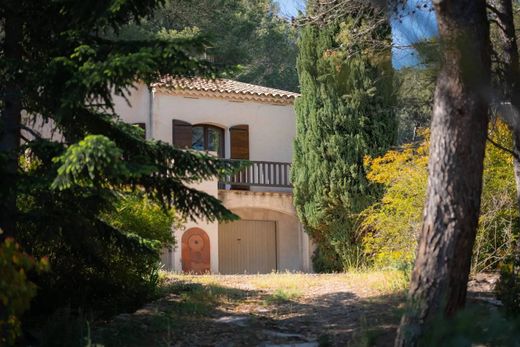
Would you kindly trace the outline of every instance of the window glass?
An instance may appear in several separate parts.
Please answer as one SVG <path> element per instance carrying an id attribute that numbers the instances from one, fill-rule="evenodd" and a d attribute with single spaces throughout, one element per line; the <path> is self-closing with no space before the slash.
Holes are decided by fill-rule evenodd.
<path id="1" fill-rule="evenodd" d="M 192 149 L 206 151 L 216 152 L 219 157 L 223 157 L 224 153 L 224 133 L 222 129 L 214 126 L 208 125 L 197 125 L 192 127 Z"/>
<path id="2" fill-rule="evenodd" d="M 212 151 L 218 153 L 220 157 L 221 156 L 222 140 L 221 136 L 222 132 L 220 129 L 216 128 L 210 128 L 212 127 L 208 128 L 208 144 L 207 149 L 208 151 Z"/>
<path id="3" fill-rule="evenodd" d="M 204 127 L 202 126 L 193 126 L 192 129 L 192 149 L 199 150 L 205 150 L 204 131 Z"/>

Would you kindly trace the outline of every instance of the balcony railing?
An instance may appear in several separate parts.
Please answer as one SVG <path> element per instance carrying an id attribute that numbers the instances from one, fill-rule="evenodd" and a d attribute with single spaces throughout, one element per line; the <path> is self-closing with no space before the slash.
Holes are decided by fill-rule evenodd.
<path id="1" fill-rule="evenodd" d="M 243 187 L 254 186 L 283 187 L 288 188 L 292 187 L 290 180 L 290 171 L 291 163 L 260 161 L 249 161 L 250 165 L 240 171 L 234 175 L 226 177 L 223 183 L 235 186 L 245 186 Z"/>

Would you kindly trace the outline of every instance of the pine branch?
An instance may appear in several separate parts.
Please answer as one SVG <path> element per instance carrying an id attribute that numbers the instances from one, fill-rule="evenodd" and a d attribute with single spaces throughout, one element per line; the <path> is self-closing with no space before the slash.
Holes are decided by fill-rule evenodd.
<path id="1" fill-rule="evenodd" d="M 493 140 L 488 136 L 486 138 L 488 142 L 489 142 L 496 147 L 501 150 L 512 155 L 517 161 L 520 161 L 520 156 L 510 149 L 507 148 L 501 145 Z"/>

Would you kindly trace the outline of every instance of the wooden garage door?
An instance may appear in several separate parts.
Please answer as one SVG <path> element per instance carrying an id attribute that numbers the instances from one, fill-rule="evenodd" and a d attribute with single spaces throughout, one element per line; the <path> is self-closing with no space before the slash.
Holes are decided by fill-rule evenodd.
<path id="1" fill-rule="evenodd" d="M 252 274 L 261 273 L 268 273 L 276 269 L 277 265 L 276 252 L 276 223 L 272 221 L 263 221 L 241 220 L 238 221 L 219 225 L 219 272 L 223 274 L 231 274 L 248 273 Z"/>

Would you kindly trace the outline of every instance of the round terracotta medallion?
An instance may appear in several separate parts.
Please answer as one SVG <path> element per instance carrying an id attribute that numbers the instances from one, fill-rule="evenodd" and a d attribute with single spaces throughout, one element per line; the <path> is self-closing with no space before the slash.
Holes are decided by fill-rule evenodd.
<path id="1" fill-rule="evenodd" d="M 206 232 L 199 228 L 191 228 L 184 233 L 182 237 L 182 267 L 184 272 L 200 274 L 206 273 L 210 271 L 210 243 L 209 238 Z"/>

